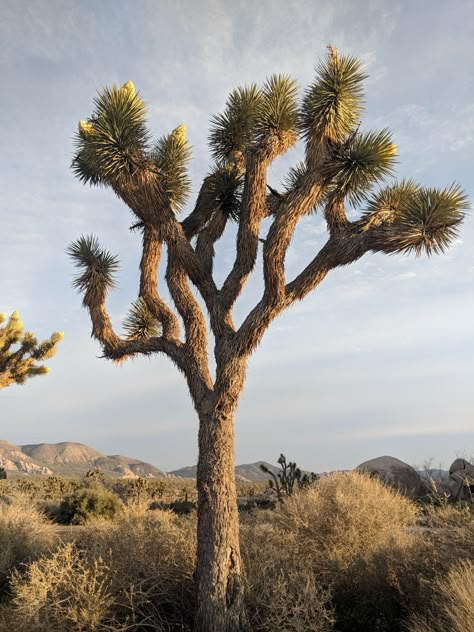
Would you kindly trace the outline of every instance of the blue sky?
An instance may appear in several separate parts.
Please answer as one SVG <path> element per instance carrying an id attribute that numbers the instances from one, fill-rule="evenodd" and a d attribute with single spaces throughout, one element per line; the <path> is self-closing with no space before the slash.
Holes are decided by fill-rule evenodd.
<path id="1" fill-rule="evenodd" d="M 104 85 L 132 80 L 149 104 L 149 125 L 157 137 L 184 122 L 193 148 L 192 176 L 195 192 L 208 167 L 207 133 L 210 116 L 222 109 L 227 93 L 238 84 L 262 81 L 274 71 L 295 75 L 302 89 L 312 80 L 314 65 L 330 42 L 342 52 L 362 57 L 369 73 L 363 129 L 391 127 L 399 151 L 398 176 L 412 176 L 429 186 L 444 186 L 458 180 L 473 199 L 474 190 L 474 2 L 345 0 L 321 1 L 245 1 L 75 0 L 1 0 L 0 9 L 1 129 L 0 311 L 19 310 L 26 326 L 45 338 L 54 330 L 66 331 L 48 376 L 2 390 L 0 397 L 0 438 L 16 443 L 81 441 L 109 454 L 120 453 L 141 458 L 167 470 L 196 462 L 198 424 L 183 380 L 166 358 L 138 359 L 119 367 L 98 358 L 101 349 L 90 337 L 90 322 L 70 284 L 73 272 L 64 251 L 67 244 L 81 234 L 93 232 L 122 261 L 118 290 L 110 297 L 109 309 L 118 328 L 137 290 L 140 236 L 130 233 L 131 215 L 110 191 L 82 187 L 69 170 L 77 121 L 90 115 L 93 95 Z M 419 465 L 428 457 L 447 464 L 459 453 L 474 454 L 474 333 L 474 221 L 471 215 L 462 227 L 459 239 L 445 256 L 432 258 L 367 256 L 355 265 L 332 272 L 316 292 L 277 320 L 250 362 L 247 385 L 236 418 L 236 462 L 275 461 L 280 452 L 314 471 L 351 467 L 385 453 Z M 311 216 L 300 225 L 287 260 L 289 277 L 298 272 L 324 242 L 325 225 L 320 217 Z M 232 260 L 233 231 L 218 244 L 217 277 L 222 279 Z M 239 321 L 259 297 L 259 270 L 235 310 Z M 277 187 L 288 166 L 301 155 L 297 148 L 270 167 L 269 182 Z"/>

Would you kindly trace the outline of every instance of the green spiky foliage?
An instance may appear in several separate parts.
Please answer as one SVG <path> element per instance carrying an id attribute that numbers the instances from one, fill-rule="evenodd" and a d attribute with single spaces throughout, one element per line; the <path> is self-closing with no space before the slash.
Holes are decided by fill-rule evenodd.
<path id="1" fill-rule="evenodd" d="M 422 187 L 409 180 L 385 188 L 371 197 L 363 217 L 367 224 L 375 223 L 380 227 L 385 245 L 385 251 L 391 253 L 403 252 L 416 254 L 418 256 L 424 252 L 428 254 L 439 254 L 446 251 L 459 234 L 459 227 L 470 207 L 468 198 L 459 185 L 454 184 L 444 189 Z"/>
<path id="2" fill-rule="evenodd" d="M 79 272 L 74 278 L 73 285 L 78 291 L 84 295 L 83 302 L 85 306 L 92 304 L 99 299 L 106 295 L 106 293 L 114 287 L 114 273 L 119 269 L 119 263 L 117 258 L 109 252 L 101 247 L 99 241 L 95 236 L 90 235 L 88 236 L 83 236 L 69 245 L 67 249 L 67 253 L 72 259 Z"/>
<path id="3" fill-rule="evenodd" d="M 82 182 L 92 184 L 109 184 L 113 181 L 126 180 L 133 176 L 137 168 L 145 158 L 149 139 L 146 127 L 146 104 L 136 92 L 133 83 L 129 82 L 120 87 L 115 85 L 103 89 L 94 100 L 95 109 L 88 121 L 80 121 L 76 137 L 77 152 L 72 165 L 73 170 Z"/>
<path id="4" fill-rule="evenodd" d="M 221 165 L 217 165 L 211 174 L 209 194 L 213 199 L 211 206 L 218 208 L 230 219 L 234 221 L 238 221 L 242 196 L 244 178 L 242 169 L 235 163 L 225 163 Z"/>
<path id="5" fill-rule="evenodd" d="M 331 48 L 325 60 L 319 63 L 316 68 L 316 76 L 314 81 L 307 89 L 304 97 L 300 117 L 300 128 L 305 138 L 309 139 L 315 135 L 328 137 L 333 140 L 340 140 L 355 130 L 360 120 L 362 109 L 363 99 L 362 82 L 368 76 L 363 72 L 361 60 L 348 56 L 340 56 Z"/>
<path id="6" fill-rule="evenodd" d="M 286 134 L 293 136 L 293 141 L 296 141 L 296 134 L 298 119 L 298 114 L 297 85 L 294 79 L 286 75 L 273 75 L 267 79 L 262 87 L 258 113 L 256 120 L 256 134 L 259 141 L 263 140 L 266 137 L 275 134 L 281 135 Z"/>
<path id="7" fill-rule="evenodd" d="M 329 156 L 324 165 L 324 171 L 328 178 L 328 188 L 347 200 L 354 205 L 359 205 L 366 199 L 367 193 L 378 182 L 384 180 L 393 173 L 397 148 L 393 142 L 391 132 L 387 129 L 378 132 L 356 133 L 351 135 L 343 142 L 330 144 Z"/>
<path id="8" fill-rule="evenodd" d="M 213 116 L 209 138 L 213 158 L 220 163 L 237 160 L 241 158 L 249 146 L 254 142 L 257 128 L 257 122 L 262 100 L 262 93 L 254 83 L 249 86 L 239 87 L 232 91 L 228 98 L 224 112 Z"/>
<path id="9" fill-rule="evenodd" d="M 127 338 L 131 340 L 135 340 L 161 335 L 161 326 L 159 322 L 150 311 L 143 299 L 140 297 L 133 302 L 128 314 L 124 320 L 123 327 L 127 333 Z"/>
<path id="10" fill-rule="evenodd" d="M 61 331 L 53 333 L 49 339 L 39 342 L 32 332 L 24 332 L 23 324 L 17 311 L 14 311 L 8 319 L 5 314 L 0 314 L 0 389 L 15 384 L 24 384 L 28 378 L 49 373 L 49 368 L 40 363 L 55 355 L 58 344 L 64 335 Z"/>
<path id="11" fill-rule="evenodd" d="M 187 166 L 191 156 L 190 148 L 186 140 L 186 133 L 185 126 L 181 125 L 166 136 L 162 136 L 157 142 L 152 154 L 154 164 L 157 166 L 161 178 L 162 188 L 164 192 L 169 198 L 172 209 L 178 211 L 183 209 L 190 192 L 191 186 L 191 182 L 188 175 Z"/>

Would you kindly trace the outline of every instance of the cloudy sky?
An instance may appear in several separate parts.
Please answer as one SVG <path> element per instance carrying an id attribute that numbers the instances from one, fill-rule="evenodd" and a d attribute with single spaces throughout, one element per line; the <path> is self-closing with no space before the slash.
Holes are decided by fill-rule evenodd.
<path id="1" fill-rule="evenodd" d="M 121 261 L 120 284 L 108 303 L 118 328 L 136 291 L 141 238 L 128 230 L 133 218 L 110 191 L 82 187 L 69 169 L 77 121 L 90 115 L 94 93 L 104 85 L 132 80 L 149 104 L 149 126 L 158 136 L 185 122 L 194 157 L 191 169 L 195 191 L 208 167 L 207 129 L 210 116 L 222 109 L 227 93 L 238 84 L 262 81 L 273 72 L 291 73 L 303 89 L 312 80 L 314 64 L 332 43 L 342 52 L 362 57 L 369 73 L 363 128 L 391 127 L 399 152 L 398 175 L 414 177 L 428 186 L 444 186 L 458 180 L 474 199 L 474 2 L 351 0 L 219 0 L 0 0 L 1 151 L 0 312 L 19 310 L 26 327 L 45 337 L 55 330 L 64 330 L 65 337 L 47 375 L 0 393 L 0 438 L 16 443 L 81 441 L 109 454 L 120 453 L 147 460 L 168 471 L 197 461 L 197 421 L 183 380 L 166 358 L 138 359 L 119 367 L 98 358 L 101 349 L 90 337 L 90 323 L 71 284 L 72 270 L 64 248 L 80 234 L 93 232 Z M 474 250 L 474 220 L 471 215 L 462 227 L 459 238 L 447 255 L 431 259 L 369 255 L 351 267 L 332 272 L 316 292 L 276 321 L 250 363 L 246 389 L 236 417 L 236 460 L 241 463 L 263 459 L 274 462 L 280 453 L 315 471 L 353 467 L 367 459 L 387 453 L 417 465 L 429 457 L 446 465 L 460 453 L 474 454 Z M 288 257 L 289 278 L 299 271 L 323 243 L 325 227 L 319 216 L 310 216 L 300 226 Z M 232 261 L 233 231 L 218 244 L 217 275 L 221 280 Z M 299 153 L 297 148 L 270 168 L 269 181 L 276 186 Z M 259 297 L 259 278 L 250 284 L 236 310 L 239 321 Z"/>

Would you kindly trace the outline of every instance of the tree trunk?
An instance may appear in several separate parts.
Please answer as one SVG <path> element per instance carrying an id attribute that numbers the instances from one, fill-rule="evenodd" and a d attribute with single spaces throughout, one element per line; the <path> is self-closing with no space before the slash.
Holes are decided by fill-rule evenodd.
<path id="1" fill-rule="evenodd" d="M 232 415 L 223 415 L 212 410 L 200 413 L 199 444 L 199 457 L 197 475 L 198 499 L 197 601 L 197 609 L 194 627 L 194 632 L 240 632 L 248 629 L 243 599 L 243 586 L 239 538 L 239 525 L 234 465 L 234 432 Z"/>

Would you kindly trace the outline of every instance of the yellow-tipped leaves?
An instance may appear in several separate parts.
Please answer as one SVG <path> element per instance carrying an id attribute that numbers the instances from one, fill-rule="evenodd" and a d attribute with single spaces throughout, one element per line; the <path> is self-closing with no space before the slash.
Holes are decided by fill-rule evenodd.
<path id="1" fill-rule="evenodd" d="M 182 144 L 186 143 L 186 132 L 187 132 L 185 124 L 181 124 L 172 131 L 172 135 L 176 140 L 178 142 Z"/>
<path id="2" fill-rule="evenodd" d="M 180 125 L 169 134 L 160 138 L 156 144 L 153 153 L 153 160 L 160 173 L 162 190 L 167 195 L 172 209 L 177 212 L 182 209 L 188 197 L 191 187 L 191 182 L 188 175 L 187 166 L 191 156 L 190 147 L 186 140 L 186 126 Z"/>
<path id="3" fill-rule="evenodd" d="M 136 166 L 147 152 L 148 134 L 146 127 L 146 104 L 136 92 L 132 82 L 127 82 L 121 89 L 115 85 L 102 89 L 94 100 L 95 109 L 88 121 L 80 121 L 76 139 L 77 151 L 72 164 L 73 171 L 82 181 L 93 185 L 102 184 L 110 184 L 121 178 L 129 178 L 136 172 Z"/>
<path id="4" fill-rule="evenodd" d="M 133 82 L 129 80 L 122 86 L 122 90 L 127 93 L 132 97 L 136 96 L 136 92 L 135 87 Z"/>
<path id="5" fill-rule="evenodd" d="M 87 137 L 89 134 L 93 133 L 94 129 L 93 124 L 88 121 L 84 120 L 80 120 L 78 124 L 78 131 L 83 137 Z"/>

